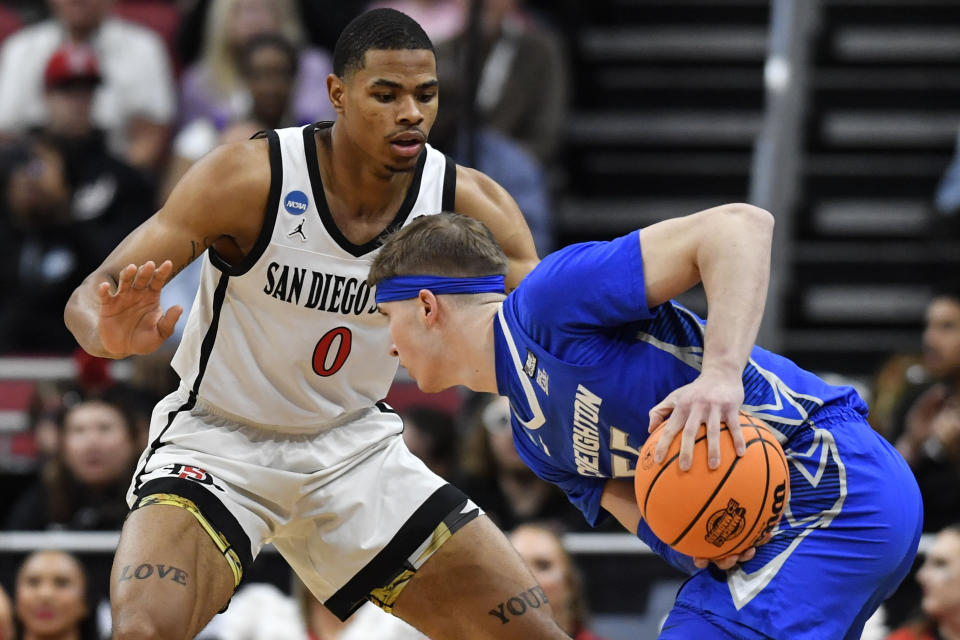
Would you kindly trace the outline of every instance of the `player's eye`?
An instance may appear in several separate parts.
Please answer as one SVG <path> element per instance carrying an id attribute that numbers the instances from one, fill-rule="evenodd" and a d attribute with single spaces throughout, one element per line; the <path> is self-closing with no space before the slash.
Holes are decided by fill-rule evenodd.
<path id="1" fill-rule="evenodd" d="M 428 93 L 426 94 L 421 94 L 418 98 L 420 102 L 424 103 L 428 103 L 432 101 L 436 97 L 436 93 Z"/>
<path id="2" fill-rule="evenodd" d="M 387 93 L 379 93 L 374 95 L 376 100 L 381 103 L 388 103 L 394 101 L 394 95 Z"/>

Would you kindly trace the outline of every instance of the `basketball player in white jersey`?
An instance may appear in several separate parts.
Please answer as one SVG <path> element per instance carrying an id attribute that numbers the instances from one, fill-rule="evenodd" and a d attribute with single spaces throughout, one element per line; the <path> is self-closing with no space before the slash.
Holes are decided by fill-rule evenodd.
<path id="1" fill-rule="evenodd" d="M 481 220 L 492 229 L 510 257 L 509 285 L 514 286 L 538 262 L 529 231 L 510 195 L 483 174 L 458 166 L 425 143 L 439 104 L 435 58 L 429 39 L 412 19 L 391 9 L 362 14 L 345 29 L 336 46 L 328 90 L 338 121 L 266 133 L 261 138 L 217 148 L 186 174 L 161 210 L 127 237 L 73 294 L 64 314 L 67 325 L 87 352 L 114 359 L 154 351 L 171 333 L 182 310 L 159 306 L 159 290 L 172 274 L 203 254 L 201 287 L 174 362 L 182 385 L 155 408 L 148 447 L 142 456 L 128 496 L 131 508 L 114 561 L 111 588 L 114 638 L 191 638 L 226 604 L 262 545 L 272 541 L 315 595 L 342 619 L 370 598 L 434 638 L 511 639 L 565 638 L 552 620 L 546 598 L 502 534 L 464 495 L 430 471 L 403 446 L 401 420 L 382 402 L 398 366 L 386 356 L 390 336 L 365 279 L 382 237 L 415 217 L 449 209 Z"/>

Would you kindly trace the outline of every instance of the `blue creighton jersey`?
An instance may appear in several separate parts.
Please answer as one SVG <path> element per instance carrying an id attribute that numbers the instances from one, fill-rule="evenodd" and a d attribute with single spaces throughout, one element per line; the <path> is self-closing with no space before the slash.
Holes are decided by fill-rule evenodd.
<path id="1" fill-rule="evenodd" d="M 647 438 L 648 411 L 675 389 L 698 377 L 703 353 L 704 321 L 674 301 L 648 309 L 638 231 L 612 241 L 576 244 L 547 256 L 505 300 L 494 324 L 498 391 L 511 399 L 515 445 L 522 458 L 540 477 L 561 487 L 592 525 L 600 520 L 600 498 L 606 478 L 633 475 L 639 449 Z M 802 425 L 817 409 L 826 405 L 845 405 L 866 416 L 866 407 L 852 388 L 832 386 L 784 358 L 755 346 L 743 375 L 746 409 L 771 424 L 785 448 L 805 431 Z"/>

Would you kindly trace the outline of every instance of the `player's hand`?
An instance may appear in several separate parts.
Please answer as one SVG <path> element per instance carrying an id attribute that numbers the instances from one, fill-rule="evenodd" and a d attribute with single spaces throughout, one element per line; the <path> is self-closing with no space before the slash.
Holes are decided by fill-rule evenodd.
<path id="1" fill-rule="evenodd" d="M 709 468 L 716 469 L 721 462 L 719 439 L 722 422 L 728 426 L 738 456 L 745 452 L 744 440 L 739 424 L 738 412 L 744 398 L 744 391 L 739 373 L 713 370 L 701 372 L 700 376 L 692 382 L 675 390 L 649 411 L 649 431 L 653 432 L 663 423 L 664 428 L 654 452 L 655 462 L 659 464 L 665 457 L 670 445 L 677 434 L 683 432 L 678 462 L 681 470 L 688 470 L 692 463 L 694 442 L 700 426 L 706 424 L 708 459 Z"/>
<path id="2" fill-rule="evenodd" d="M 698 569 L 705 569 L 711 561 L 720 569 L 725 571 L 731 569 L 738 564 L 747 562 L 755 557 L 757 548 L 768 542 L 772 537 L 772 533 L 767 533 L 763 538 L 755 543 L 755 545 L 747 549 L 742 553 L 714 559 L 700 558 L 693 558 L 694 564 Z"/>
<path id="3" fill-rule="evenodd" d="M 111 283 L 103 282 L 97 287 L 101 306 L 98 326 L 101 342 L 107 351 L 120 357 L 153 352 L 172 334 L 177 321 L 182 313 L 182 308 L 178 305 L 171 307 L 165 314 L 160 304 L 160 292 L 173 270 L 172 262 L 168 260 L 157 267 L 151 260 L 138 267 L 132 263 L 120 271 L 117 290 L 111 294 Z"/>
<path id="4" fill-rule="evenodd" d="M 740 554 L 727 556 L 715 559 L 698 558 L 694 558 L 694 564 L 699 569 L 705 569 L 712 561 L 720 570 L 727 570 L 731 569 L 738 564 L 751 560 L 756 554 L 756 547 L 751 547 Z"/>

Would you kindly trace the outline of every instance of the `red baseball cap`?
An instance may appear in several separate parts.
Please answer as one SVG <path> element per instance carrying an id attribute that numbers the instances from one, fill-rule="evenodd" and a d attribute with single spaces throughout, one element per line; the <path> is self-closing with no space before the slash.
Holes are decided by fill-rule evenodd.
<path id="1" fill-rule="evenodd" d="M 91 48 L 85 45 L 68 43 L 60 46 L 53 54 L 46 65 L 44 76 L 45 85 L 48 89 L 70 83 L 87 82 L 91 85 L 99 84 L 101 80 L 98 62 L 95 54 Z"/>

